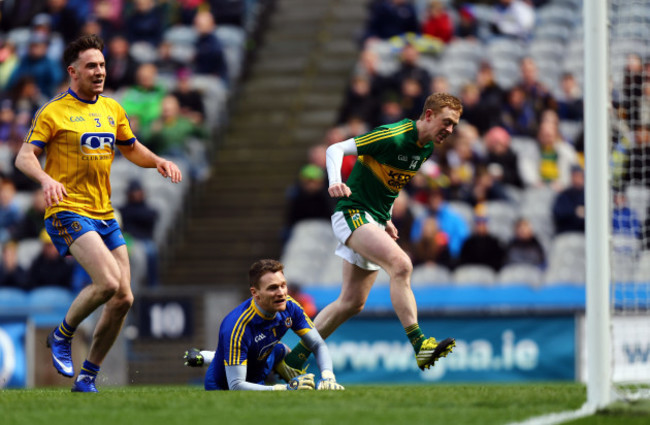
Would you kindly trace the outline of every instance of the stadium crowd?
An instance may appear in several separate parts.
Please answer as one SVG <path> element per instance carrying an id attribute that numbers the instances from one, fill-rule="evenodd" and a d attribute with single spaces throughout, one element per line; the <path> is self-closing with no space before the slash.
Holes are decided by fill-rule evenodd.
<path id="1" fill-rule="evenodd" d="M 37 110 L 57 93 L 68 90 L 67 74 L 62 64 L 63 47 L 81 34 L 97 34 L 104 38 L 107 76 L 104 95 L 115 98 L 124 106 L 133 129 L 139 140 L 157 154 L 172 158 L 186 169 L 192 184 L 203 181 L 210 175 L 209 157 L 214 147 L 210 145 L 223 122 L 228 94 L 237 82 L 241 68 L 246 31 L 250 29 L 251 13 L 257 0 L 191 0 L 175 2 L 148 0 L 28 0 L 20 2 L 1 2 L 0 7 L 0 241 L 2 247 L 2 261 L 0 267 L 0 287 L 12 287 L 27 291 L 44 286 L 59 286 L 76 293 L 89 282 L 89 277 L 71 257 L 59 258 L 45 232 L 43 218 L 44 208 L 41 188 L 16 169 L 14 160 Z M 127 174 L 113 180 L 113 204 L 120 216 L 134 266 L 135 288 L 139 283 L 155 287 L 158 283 L 158 248 L 172 221 L 165 205 L 147 203 L 146 191 L 152 189 L 144 174 L 136 176 Z M 118 150 L 115 160 L 117 167 L 122 159 Z M 179 190 L 181 199 L 187 188 Z"/>
<path id="2" fill-rule="evenodd" d="M 585 224 L 583 99 L 582 94 L 582 24 L 580 0 L 501 0 L 493 2 L 462 2 L 431 0 L 378 0 L 369 2 L 369 16 L 361 40 L 358 62 L 351 76 L 336 125 L 332 127 L 323 141 L 310 148 L 308 167 L 325 168 L 325 148 L 334 143 L 366 133 L 376 126 L 406 118 L 417 119 L 428 93 L 448 92 L 460 97 L 464 110 L 457 130 L 433 155 L 400 194 L 393 209 L 393 221 L 399 231 L 399 244 L 410 255 L 415 266 L 428 265 L 451 271 L 465 265 L 485 266 L 497 273 L 508 265 L 527 264 L 546 272 L 558 234 L 584 234 Z M 630 54 L 625 68 L 616 71 L 623 88 L 613 85 L 613 116 L 619 117 L 612 141 L 615 163 L 613 232 L 634 244 L 636 252 L 650 248 L 642 243 L 643 233 L 650 234 L 645 203 L 629 203 L 630 187 L 649 186 L 647 144 L 650 119 L 647 113 L 650 98 L 649 59 Z M 301 172 L 299 190 L 292 189 L 288 195 L 291 214 L 288 225 L 295 225 L 296 217 L 320 219 L 323 211 L 309 212 L 314 199 L 326 206 L 326 177 L 310 168 L 309 176 Z M 345 178 L 357 159 L 346 156 L 343 173 Z M 323 182 L 306 185 L 305 180 Z M 309 186 L 312 194 L 304 195 Z"/>

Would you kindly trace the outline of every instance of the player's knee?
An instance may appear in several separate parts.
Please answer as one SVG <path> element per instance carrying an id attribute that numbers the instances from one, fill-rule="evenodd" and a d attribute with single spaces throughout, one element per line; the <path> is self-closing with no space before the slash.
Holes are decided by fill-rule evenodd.
<path id="1" fill-rule="evenodd" d="M 390 262 L 391 265 L 389 273 L 392 278 L 396 278 L 402 280 L 408 280 L 408 279 L 412 273 L 413 269 L 412 263 L 408 256 L 399 256 Z"/>
<path id="2" fill-rule="evenodd" d="M 120 293 L 116 295 L 111 299 L 110 304 L 110 308 L 114 311 L 116 315 L 122 316 L 126 314 L 130 309 L 133 304 L 134 300 L 134 295 L 131 292 L 127 293 Z"/>
<path id="3" fill-rule="evenodd" d="M 117 292 L 119 288 L 119 281 L 115 280 L 108 280 L 98 285 L 98 292 L 100 296 L 103 300 L 107 301 L 114 297 Z"/>
<path id="4" fill-rule="evenodd" d="M 344 312 L 347 317 L 351 317 L 361 312 L 365 306 L 365 300 L 347 300 L 342 305 Z"/>

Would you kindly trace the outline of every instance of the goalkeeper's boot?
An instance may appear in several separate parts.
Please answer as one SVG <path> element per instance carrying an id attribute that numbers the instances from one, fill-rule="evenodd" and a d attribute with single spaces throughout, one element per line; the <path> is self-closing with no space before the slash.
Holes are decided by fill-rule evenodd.
<path id="1" fill-rule="evenodd" d="M 446 338 L 438 343 L 434 337 L 430 337 L 423 342 L 416 356 L 418 367 L 422 370 L 427 369 L 434 365 L 437 360 L 442 357 L 446 357 L 452 350 L 455 345 L 455 340 L 452 338 Z"/>
<path id="2" fill-rule="evenodd" d="M 96 376 L 92 376 L 84 374 L 80 374 L 77 379 L 74 383 L 71 389 L 71 392 L 80 392 L 93 393 L 97 393 L 98 391 L 95 385 Z"/>
<path id="3" fill-rule="evenodd" d="M 200 350 L 196 348 L 192 348 L 187 350 L 184 355 L 185 365 L 191 367 L 203 367 L 204 363 L 204 359 L 202 354 Z"/>
<path id="4" fill-rule="evenodd" d="M 72 339 L 70 338 L 63 337 L 57 334 L 55 329 L 48 335 L 46 343 L 47 347 L 51 349 L 53 364 L 58 373 L 66 377 L 74 377 L 74 369 L 71 354 L 71 345 Z"/>
<path id="5" fill-rule="evenodd" d="M 293 368 L 287 365 L 284 360 L 280 361 L 274 368 L 274 370 L 284 381 L 288 383 L 294 378 L 298 376 L 306 374 L 306 368 L 301 370 Z"/>

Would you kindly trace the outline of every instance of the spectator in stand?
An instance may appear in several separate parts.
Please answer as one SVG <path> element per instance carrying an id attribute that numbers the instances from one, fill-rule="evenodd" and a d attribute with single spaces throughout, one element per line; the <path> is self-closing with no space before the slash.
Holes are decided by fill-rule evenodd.
<path id="1" fill-rule="evenodd" d="M 196 124 L 204 124 L 205 112 L 202 94 L 199 90 L 193 88 L 191 84 L 192 71 L 188 68 L 185 67 L 178 70 L 176 76 L 176 87 L 172 93 L 178 100 L 181 108 L 181 114 Z"/>
<path id="2" fill-rule="evenodd" d="M 194 69 L 197 74 L 218 76 L 227 86 L 229 83 L 229 79 L 228 68 L 223 47 L 215 34 L 216 25 L 212 14 L 207 11 L 199 11 L 196 15 L 194 21 L 194 27 L 198 35 L 195 45 Z"/>
<path id="3" fill-rule="evenodd" d="M 24 111 L 31 116 L 39 109 L 41 105 L 49 100 L 47 97 L 42 94 L 37 85 L 34 77 L 28 75 L 19 78 L 9 93 L 9 95 L 13 103 L 13 107 L 17 115 Z"/>
<path id="4" fill-rule="evenodd" d="M 448 246 L 449 236 L 439 229 L 438 222 L 435 217 L 427 216 L 422 223 L 422 231 L 420 239 L 414 244 L 412 257 L 414 266 L 425 264 L 434 264 L 439 265 L 451 270 L 454 266 Z"/>
<path id="5" fill-rule="evenodd" d="M 138 66 L 138 64 L 130 54 L 130 45 L 128 39 L 122 35 L 118 34 L 109 39 L 108 45 L 108 51 L 106 57 L 106 64 L 107 74 L 105 84 L 106 89 L 114 91 L 133 85 L 135 82 L 135 77 Z"/>
<path id="6" fill-rule="evenodd" d="M 539 129 L 537 138 L 539 149 L 539 156 L 536 158 L 525 158 L 525 176 L 529 185 L 538 186 L 542 184 L 551 186 L 554 190 L 559 191 L 569 186 L 571 179 L 571 167 L 578 162 L 578 157 L 572 145 L 562 139 L 557 125 L 550 120 L 541 124 Z"/>
<path id="7" fill-rule="evenodd" d="M 567 72 L 562 75 L 561 84 L 562 91 L 560 96 L 557 100 L 557 112 L 559 120 L 578 121 L 583 121 L 583 101 L 582 94 L 573 74 L 569 72 Z"/>
<path id="8" fill-rule="evenodd" d="M 18 256 L 17 252 L 18 248 L 18 242 L 11 240 L 2 245 L 2 255 L 0 267 L 0 288 L 7 287 L 12 287 L 26 290 L 30 290 L 27 272 L 18 262 Z"/>
<path id="9" fill-rule="evenodd" d="M 16 199 L 16 188 L 14 183 L 10 178 L 4 177 L 0 180 L 0 243 L 5 243 L 10 240 L 21 220 L 23 215 Z"/>
<path id="10" fill-rule="evenodd" d="M 485 162 L 489 170 L 497 169 L 491 173 L 494 176 L 499 176 L 498 179 L 502 184 L 513 186 L 519 188 L 523 188 L 523 181 L 520 174 L 518 157 L 511 147 L 511 138 L 507 131 L 501 127 L 492 127 L 483 137 L 486 153 Z"/>
<path id="11" fill-rule="evenodd" d="M 429 4 L 425 18 L 422 27 L 422 33 L 439 39 L 445 43 L 449 43 L 453 37 L 454 33 L 454 25 L 450 15 L 446 9 L 446 7 L 440 0 L 432 0 Z"/>
<path id="12" fill-rule="evenodd" d="M 13 88 L 22 77 L 29 76 L 33 77 L 41 93 L 48 98 L 53 96 L 57 87 L 63 80 L 63 73 L 61 64 L 50 59 L 47 54 L 49 40 L 47 35 L 37 32 L 30 35 L 28 51 L 26 55 L 22 57 L 9 80 L 8 87 Z"/>
<path id="13" fill-rule="evenodd" d="M 526 98 L 526 93 L 522 87 L 515 86 L 509 90 L 506 96 L 506 101 L 501 112 L 501 125 L 513 136 L 519 136 L 536 137 L 538 123 L 532 103 Z"/>
<path id="14" fill-rule="evenodd" d="M 412 77 L 406 77 L 401 84 L 401 91 L 400 96 L 402 109 L 406 117 L 413 119 L 417 118 L 421 112 L 426 100 L 427 94 L 425 93 L 420 81 Z"/>
<path id="15" fill-rule="evenodd" d="M 392 78 L 385 74 L 380 68 L 380 59 L 378 53 L 372 49 L 373 43 L 369 42 L 359 55 L 359 59 L 353 72 L 354 76 L 358 76 L 366 78 L 370 83 L 370 95 L 376 102 L 380 102 L 386 92 L 391 90 Z"/>
<path id="16" fill-rule="evenodd" d="M 407 79 L 413 79 L 417 81 L 422 88 L 429 87 L 431 80 L 431 76 L 426 69 L 419 65 L 420 54 L 416 47 L 413 44 L 407 43 L 402 49 L 400 53 L 400 67 L 392 77 L 391 90 L 399 93 L 403 81 Z"/>
<path id="17" fill-rule="evenodd" d="M 139 140 L 143 141 L 147 145 L 151 137 L 151 124 L 160 117 L 162 109 L 162 100 L 166 94 L 165 89 L 156 83 L 157 74 L 157 70 L 154 64 L 146 63 L 139 66 L 136 72 L 136 85 L 127 88 L 122 98 L 122 104 L 130 119 L 131 125 Z"/>
<path id="18" fill-rule="evenodd" d="M 162 40 L 165 22 L 161 7 L 156 5 L 155 0 L 134 0 L 134 11 L 127 17 L 125 26 L 130 43 L 145 42 L 153 47 L 157 47 Z"/>
<path id="19" fill-rule="evenodd" d="M 530 103 L 534 110 L 536 119 L 539 121 L 544 110 L 551 109 L 555 109 L 555 101 L 548 89 L 538 78 L 538 68 L 533 58 L 529 57 L 524 57 L 520 63 L 520 69 L 521 79 L 517 85 L 524 91 L 526 98 Z"/>
<path id="20" fill-rule="evenodd" d="M 435 217 L 438 222 L 438 228 L 449 236 L 449 248 L 452 258 L 457 258 L 464 242 L 470 234 L 470 230 L 468 225 L 460 214 L 452 207 L 446 201 L 442 190 L 436 186 L 430 189 L 427 208 L 424 214 L 416 218 L 413 224 L 411 235 L 411 240 L 415 245 L 421 239 L 422 235 L 424 219 L 429 216 Z"/>
<path id="21" fill-rule="evenodd" d="M 460 200 L 465 202 L 474 207 L 482 204 L 487 201 L 511 201 L 504 187 L 500 182 L 498 178 L 500 176 L 494 174 L 483 166 L 477 167 L 473 181 L 468 185 L 464 185 L 460 193 Z"/>
<path id="22" fill-rule="evenodd" d="M 391 221 L 396 228 L 399 236 L 396 242 L 412 259 L 413 257 L 413 245 L 411 241 L 411 232 L 414 220 L 414 216 L 410 208 L 410 198 L 406 190 L 399 191 L 399 193 L 393 204 L 393 209 L 391 217 Z"/>
<path id="23" fill-rule="evenodd" d="M 52 17 L 46 13 L 40 13 L 33 18 L 31 24 L 31 29 L 32 33 L 37 33 L 45 35 L 49 39 L 47 55 L 53 62 L 58 62 L 62 56 L 65 45 L 61 34 L 52 31 Z"/>
<path id="24" fill-rule="evenodd" d="M 21 27 L 25 27 L 29 25 L 33 16 L 40 12 L 42 10 L 43 4 L 42 0 L 26 0 L 22 1 L 9 2 L 5 1 L 0 2 L 0 11 L 2 19 L 0 19 L 0 31 L 6 33 L 13 29 Z"/>
<path id="25" fill-rule="evenodd" d="M 285 241 L 288 240 L 291 230 L 296 223 L 303 220 L 312 219 L 320 219 L 329 221 L 334 209 L 334 203 L 332 198 L 328 195 L 326 178 L 324 170 L 316 165 L 312 164 L 306 164 L 300 171 L 297 182 L 289 188 L 286 195 L 287 205 L 287 214 L 285 234 Z"/>
<path id="26" fill-rule="evenodd" d="M 104 39 L 110 39 L 119 33 L 123 31 L 124 19 L 123 20 L 124 6 L 124 0 L 97 0 L 93 2 L 93 14 L 102 29 L 101 33 Z"/>
<path id="27" fill-rule="evenodd" d="M 314 318 L 318 312 L 318 310 L 313 296 L 303 291 L 301 285 L 296 283 L 289 283 L 288 286 L 288 295 L 298 302 L 302 307 L 306 315 L 312 319 Z"/>
<path id="28" fill-rule="evenodd" d="M 519 218 L 515 223 L 515 230 L 514 235 L 508 244 L 505 251 L 505 265 L 520 264 L 527 264 L 539 267 L 541 269 L 545 268 L 546 264 L 545 252 L 541 244 L 537 238 L 529 221 L 524 218 Z"/>
<path id="29" fill-rule="evenodd" d="M 628 153 L 625 166 L 623 170 L 622 180 L 626 186 L 632 183 L 646 186 L 650 189 L 650 124 L 642 125 L 638 124 L 634 127 L 633 138 L 633 146 Z"/>
<path id="30" fill-rule="evenodd" d="M 625 114 L 629 126 L 634 128 L 638 123 L 639 102 L 642 95 L 642 87 L 644 78 L 643 71 L 643 62 L 641 57 L 635 53 L 630 53 L 627 57 L 627 61 L 624 70 L 622 93 L 621 105 Z"/>
<path id="31" fill-rule="evenodd" d="M 42 246 L 41 251 L 36 257 L 32 263 L 28 271 L 28 281 L 31 288 L 35 288 L 45 286 L 58 286 L 71 289 L 72 272 L 74 265 L 72 258 L 60 256 L 58 251 L 45 229 L 43 229 L 39 236 Z"/>
<path id="32" fill-rule="evenodd" d="M 639 101 L 639 108 L 638 115 L 639 113 L 638 123 L 642 125 L 650 125 L 650 76 L 648 76 L 648 80 L 643 83 L 642 88 L 642 95 Z"/>
<path id="33" fill-rule="evenodd" d="M 458 13 L 458 21 L 456 25 L 455 32 L 455 36 L 460 38 L 473 40 L 478 38 L 478 22 L 470 6 L 464 5 L 459 8 Z"/>
<path id="34" fill-rule="evenodd" d="M 486 130 L 489 123 L 487 120 L 489 117 L 483 109 L 482 105 L 480 103 L 480 90 L 477 84 L 473 82 L 464 83 L 460 90 L 460 97 L 464 107 L 463 120 L 475 127 L 481 135 Z"/>
<path id="35" fill-rule="evenodd" d="M 343 103 L 337 122 L 341 124 L 345 122 L 351 117 L 356 116 L 368 123 L 373 121 L 373 117 L 377 115 L 377 103 L 372 93 L 371 81 L 368 75 L 359 74 L 353 77 L 346 91 Z"/>
<path id="36" fill-rule="evenodd" d="M 524 41 L 529 41 L 535 26 L 535 10 L 528 0 L 499 0 L 493 7 L 491 26 L 492 33 L 498 36 L 504 36 L 513 38 Z"/>
<path id="37" fill-rule="evenodd" d="M 163 40 L 159 45 L 157 51 L 157 60 L 154 62 L 158 70 L 159 75 L 170 79 L 174 79 L 178 76 L 178 72 L 185 67 L 185 64 L 172 56 L 172 49 L 173 45 L 171 41 Z"/>
<path id="38" fill-rule="evenodd" d="M 43 195 L 43 189 L 40 187 L 33 191 L 31 204 L 25 212 L 21 219 L 12 231 L 13 239 L 18 240 L 34 238 L 38 238 L 42 230 L 45 227 L 43 219 L 46 210 L 45 199 Z"/>
<path id="39" fill-rule="evenodd" d="M 472 233 L 463 243 L 458 262 L 458 266 L 471 265 L 484 265 L 490 267 L 497 273 L 503 265 L 505 256 L 505 252 L 501 242 L 494 236 L 488 232 L 488 217 L 481 212 L 479 207 L 474 220 L 474 227 Z"/>
<path id="40" fill-rule="evenodd" d="M 9 80 L 15 69 L 18 66 L 19 60 L 18 56 L 16 52 L 16 48 L 12 41 L 7 39 L 5 36 L 0 36 L 0 91 L 4 91 L 7 89 Z"/>
<path id="41" fill-rule="evenodd" d="M 447 193 L 446 197 L 450 200 L 456 200 L 461 197 L 461 193 L 473 185 L 474 180 L 476 176 L 477 168 L 483 163 L 483 154 L 480 139 L 475 126 L 465 122 L 461 122 L 457 127 L 455 133 L 450 137 L 451 143 L 446 144 L 452 148 L 447 150 L 443 158 L 442 153 L 440 162 L 449 178 L 449 183 L 447 188 L 445 189 Z"/>
<path id="42" fill-rule="evenodd" d="M 147 204 L 144 189 L 139 181 L 131 180 L 127 188 L 127 199 L 126 203 L 120 210 L 122 221 L 123 230 L 136 241 L 142 244 L 145 250 L 147 261 L 147 285 L 151 288 L 159 285 L 159 270 L 158 265 L 159 259 L 158 248 L 154 239 L 154 231 L 159 217 L 158 212 Z"/>
<path id="43" fill-rule="evenodd" d="M 567 232 L 584 232 L 585 228 L 585 203 L 584 174 L 583 169 L 578 165 L 574 165 L 571 169 L 571 186 L 561 191 L 556 197 L 553 204 L 552 211 L 555 227 L 556 234 Z"/>
<path id="44" fill-rule="evenodd" d="M 415 33 L 419 33 L 420 27 L 416 10 L 411 0 L 380 0 L 371 2 L 368 23 L 364 39 L 372 38 L 387 39 L 391 37 L 401 35 L 408 32 Z"/>
<path id="45" fill-rule="evenodd" d="M 501 120 L 501 111 L 503 107 L 505 96 L 505 91 L 497 84 L 492 67 L 488 62 L 482 62 L 477 73 L 476 81 L 480 94 L 480 98 L 479 102 L 483 117 L 476 124 L 480 134 L 484 134 L 491 127 L 499 125 Z"/>
<path id="46" fill-rule="evenodd" d="M 620 190 L 613 190 L 612 226 L 612 234 L 617 235 L 621 235 L 641 239 L 642 235 L 642 227 L 636 213 L 629 205 L 624 192 Z"/>
<path id="47" fill-rule="evenodd" d="M 69 4 L 69 0 L 47 0 L 46 11 L 52 18 L 51 29 L 55 32 L 61 34 L 64 40 L 65 44 L 67 44 L 74 40 L 77 36 L 82 22 L 79 15 L 72 4 Z"/>
<path id="48" fill-rule="evenodd" d="M 396 122 L 406 118 L 404 111 L 401 104 L 401 100 L 398 94 L 394 93 L 387 93 L 380 105 L 380 112 L 375 122 L 371 124 L 371 127 L 376 127 L 387 123 Z"/>
<path id="49" fill-rule="evenodd" d="M 222 24 L 233 25 L 243 27 L 245 23 L 245 19 L 246 5 L 244 0 L 209 0 L 210 9 L 214 16 L 215 21 L 222 25 Z"/>

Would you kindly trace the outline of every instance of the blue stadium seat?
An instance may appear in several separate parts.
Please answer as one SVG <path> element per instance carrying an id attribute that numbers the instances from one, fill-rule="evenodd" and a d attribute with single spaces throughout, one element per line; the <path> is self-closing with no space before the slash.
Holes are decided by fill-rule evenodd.
<path id="1" fill-rule="evenodd" d="M 65 315 L 74 298 L 73 292 L 65 288 L 54 286 L 43 286 L 32 290 L 28 295 L 28 301 L 31 320 L 38 326 L 54 326 L 60 322 Z"/>
<path id="2" fill-rule="evenodd" d="M 7 312 L 7 309 L 12 309 L 10 310 L 25 308 L 28 306 L 28 297 L 27 292 L 21 289 L 17 288 L 12 288 L 8 287 L 6 288 L 0 288 L 0 310 L 3 312 Z"/>

